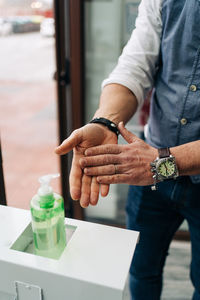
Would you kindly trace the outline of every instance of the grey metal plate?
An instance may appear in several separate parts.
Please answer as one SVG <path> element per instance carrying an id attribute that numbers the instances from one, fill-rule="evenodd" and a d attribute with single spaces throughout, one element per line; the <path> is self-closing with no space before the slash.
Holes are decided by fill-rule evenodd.
<path id="1" fill-rule="evenodd" d="M 32 285 L 30 284 L 17 281 L 15 281 L 16 292 L 17 294 L 16 300 L 42 300 L 42 289 L 38 286 Z"/>

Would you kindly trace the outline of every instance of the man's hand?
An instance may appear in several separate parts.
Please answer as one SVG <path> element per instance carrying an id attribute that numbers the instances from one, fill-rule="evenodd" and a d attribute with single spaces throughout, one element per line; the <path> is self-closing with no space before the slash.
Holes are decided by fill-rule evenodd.
<path id="1" fill-rule="evenodd" d="M 87 157 L 82 157 L 80 160 L 80 165 L 84 170 L 84 174 L 92 176 L 97 176 L 97 182 L 103 184 L 124 183 L 134 185 L 149 185 L 153 183 L 153 181 L 150 164 L 157 156 L 157 150 L 149 145 L 127 130 L 121 122 L 118 126 L 121 134 L 124 138 L 129 144 L 127 145 L 104 145 L 88 149 L 84 152 Z"/>
<path id="2" fill-rule="evenodd" d="M 116 134 L 108 130 L 104 125 L 96 124 L 88 124 L 83 127 L 72 132 L 72 133 L 60 146 L 56 148 L 55 152 L 60 155 L 65 154 L 69 152 L 73 149 L 73 157 L 71 170 L 70 175 L 70 192 L 72 199 L 76 200 L 80 200 L 80 204 L 82 207 L 86 207 L 90 204 L 95 206 L 97 204 L 100 190 L 102 196 L 106 196 L 109 191 L 109 185 L 101 183 L 101 187 L 98 183 L 95 176 L 89 176 L 83 173 L 79 162 L 84 156 L 86 149 L 96 146 L 100 145 L 111 144 L 117 144 L 117 138 Z"/>

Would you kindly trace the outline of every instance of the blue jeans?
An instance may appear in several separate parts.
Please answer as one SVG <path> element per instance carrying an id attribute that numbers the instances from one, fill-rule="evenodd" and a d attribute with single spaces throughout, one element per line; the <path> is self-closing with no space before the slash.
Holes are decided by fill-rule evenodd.
<path id="1" fill-rule="evenodd" d="M 139 231 L 140 235 L 139 243 L 137 244 L 130 270 L 130 287 L 132 300 L 159 300 L 162 289 L 162 277 L 163 269 L 168 251 L 169 246 L 174 234 L 185 218 L 188 222 L 191 239 L 192 251 L 192 257 L 190 275 L 195 290 L 192 300 L 200 300 L 200 184 L 193 184 L 188 176 L 184 176 L 175 181 L 169 181 L 158 183 L 158 191 L 152 191 L 150 186 L 129 186 L 128 200 L 126 208 L 127 214 L 127 228 Z"/>

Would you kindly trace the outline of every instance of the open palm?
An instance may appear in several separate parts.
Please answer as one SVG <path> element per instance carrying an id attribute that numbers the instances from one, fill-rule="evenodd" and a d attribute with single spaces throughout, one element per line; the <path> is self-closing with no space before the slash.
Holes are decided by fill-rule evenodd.
<path id="1" fill-rule="evenodd" d="M 95 176 L 91 177 L 84 174 L 81 167 L 79 162 L 82 157 L 84 157 L 85 150 L 91 147 L 108 144 L 117 144 L 117 136 L 112 132 L 107 129 L 104 125 L 96 124 L 88 124 L 83 127 L 72 132 L 72 134 L 56 149 L 56 153 L 61 155 L 65 154 L 69 152 L 73 149 L 73 157 L 71 170 L 70 175 L 70 193 L 73 200 L 80 200 L 81 207 L 86 207 L 90 204 L 95 205 L 97 204 L 100 190 L 102 196 L 106 196 L 109 191 L 109 185 L 102 184 L 100 188 Z"/>

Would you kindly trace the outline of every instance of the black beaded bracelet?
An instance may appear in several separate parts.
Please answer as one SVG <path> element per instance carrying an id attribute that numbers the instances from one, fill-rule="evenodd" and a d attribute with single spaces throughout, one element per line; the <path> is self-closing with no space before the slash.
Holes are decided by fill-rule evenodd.
<path id="1" fill-rule="evenodd" d="M 119 132 L 117 125 L 113 122 L 105 118 L 100 117 L 102 118 L 100 118 L 96 118 L 90 121 L 89 123 L 97 123 L 101 124 L 105 126 L 110 130 L 116 134 L 118 138 Z"/>

